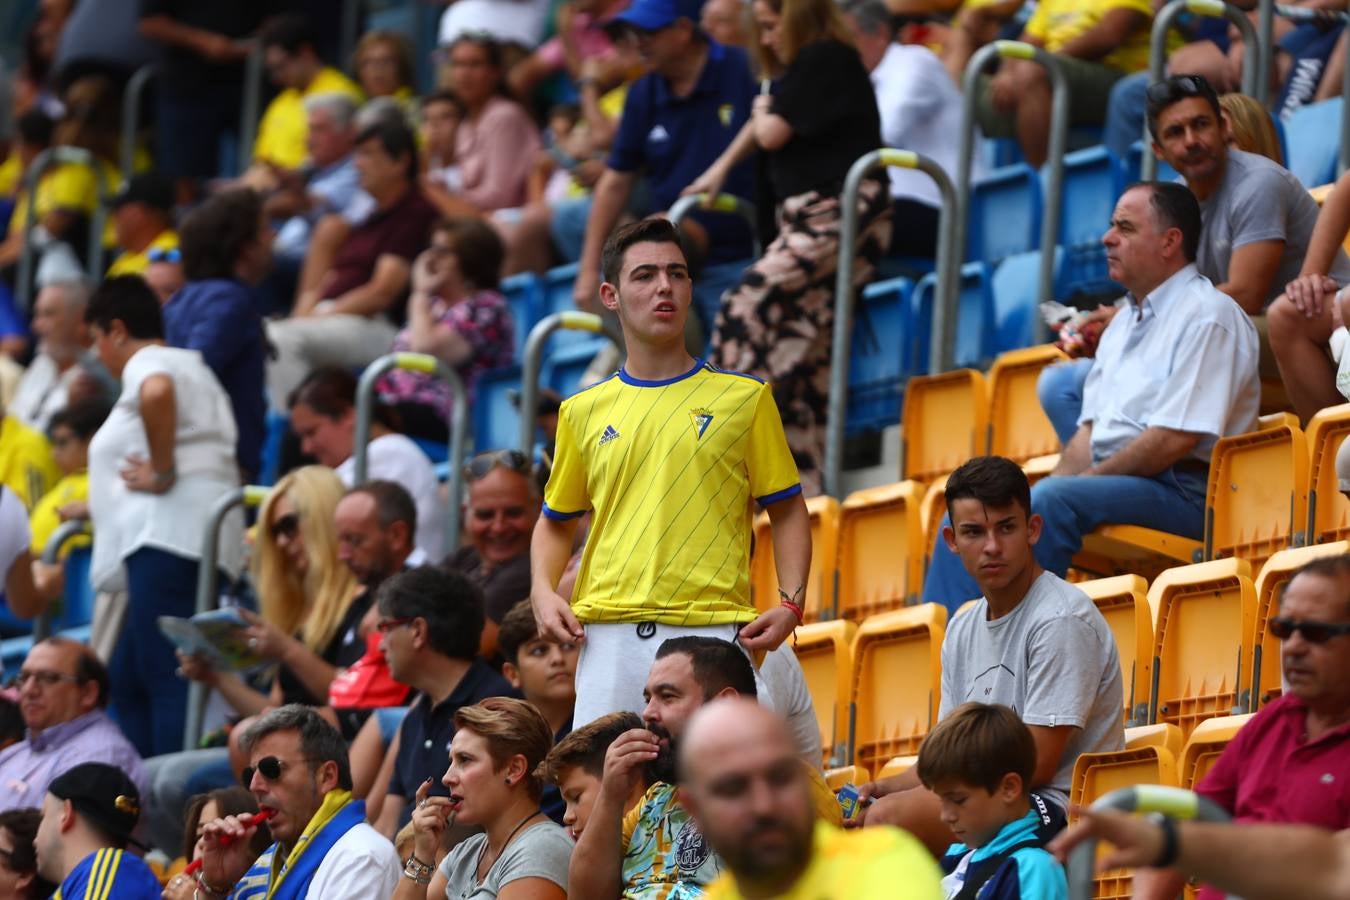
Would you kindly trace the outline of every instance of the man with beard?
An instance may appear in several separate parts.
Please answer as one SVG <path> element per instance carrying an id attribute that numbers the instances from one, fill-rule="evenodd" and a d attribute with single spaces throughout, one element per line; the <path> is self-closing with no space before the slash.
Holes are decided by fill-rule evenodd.
<path id="1" fill-rule="evenodd" d="M 680 787 L 678 797 L 727 871 L 708 889 L 708 898 L 774 897 L 825 900 L 832 898 L 885 896 L 905 900 L 928 900 L 941 896 L 938 871 L 921 844 L 906 832 L 891 828 L 846 832 L 818 820 L 811 806 L 811 788 L 783 718 L 739 697 L 709 704 L 691 719 L 679 756 Z"/>
<path id="2" fill-rule="evenodd" d="M 714 699 L 742 697 L 754 703 L 756 693 L 754 673 L 746 654 L 730 642 L 700 635 L 667 639 L 659 648 L 643 692 L 647 703 L 642 715 L 646 728 L 629 730 L 614 741 L 607 752 L 599 794 L 572 857 L 569 875 L 569 894 L 580 897 L 671 898 L 695 894 L 718 878 L 722 867 L 677 794 L 674 761 L 681 736 L 694 712 Z M 839 806 L 817 770 L 796 758 L 819 817 L 837 825 L 842 821 Z M 649 786 L 638 805 L 625 812 L 625 803 L 643 779 Z"/>

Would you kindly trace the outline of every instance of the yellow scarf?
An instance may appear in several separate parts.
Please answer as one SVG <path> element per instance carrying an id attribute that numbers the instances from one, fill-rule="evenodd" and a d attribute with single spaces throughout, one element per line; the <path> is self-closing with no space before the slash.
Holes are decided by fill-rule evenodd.
<path id="1" fill-rule="evenodd" d="M 272 873 L 264 900 L 270 900 L 286 876 L 307 847 L 312 836 L 320 830 L 351 800 L 351 792 L 343 789 L 335 789 L 327 793 L 319 809 L 311 819 L 278 870 L 279 853 L 274 855 L 271 863 Z"/>

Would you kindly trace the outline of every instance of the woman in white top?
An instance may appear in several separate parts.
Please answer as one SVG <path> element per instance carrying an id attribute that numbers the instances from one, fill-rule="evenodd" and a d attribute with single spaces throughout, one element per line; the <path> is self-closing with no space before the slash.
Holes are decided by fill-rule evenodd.
<path id="1" fill-rule="evenodd" d="M 450 747 L 450 765 L 441 782 L 450 790 L 450 797 L 427 797 L 430 779 L 417 791 L 413 817 L 415 843 L 393 900 L 565 900 L 572 843 L 564 831 L 541 812 L 539 804 L 543 783 L 537 769 L 552 746 L 552 731 L 544 718 L 529 702 L 496 696 L 456 711 L 456 732 Z M 433 862 L 449 818 L 459 825 L 480 826 L 484 831 L 459 843 L 436 869 Z"/>
<path id="2" fill-rule="evenodd" d="M 234 454 L 236 431 L 230 400 L 198 352 L 165 346 L 159 300 L 141 278 L 130 276 L 106 280 L 91 298 L 85 315 L 101 361 L 122 383 L 122 395 L 89 445 L 89 509 L 96 534 L 90 576 L 97 590 L 128 592 L 127 620 L 110 662 L 111 709 L 129 740 L 146 757 L 182 749 L 187 683 L 174 675 L 177 663 L 172 645 L 161 634 L 156 623 L 159 615 L 192 616 L 196 584 L 206 525 L 212 506 L 239 483 Z M 239 575 L 243 520 L 237 509 L 226 519 L 220 533 L 218 564 L 230 577 Z"/>

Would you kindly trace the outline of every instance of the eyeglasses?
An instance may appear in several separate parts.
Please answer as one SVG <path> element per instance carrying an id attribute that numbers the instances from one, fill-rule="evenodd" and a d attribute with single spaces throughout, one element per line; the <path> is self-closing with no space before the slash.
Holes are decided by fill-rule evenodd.
<path id="1" fill-rule="evenodd" d="M 1270 620 L 1268 626 L 1271 633 L 1280 640 L 1289 639 L 1297 630 L 1309 643 L 1322 644 L 1334 637 L 1350 634 L 1350 623 L 1333 623 L 1300 621 L 1290 618 L 1278 617 Z"/>
<path id="2" fill-rule="evenodd" d="M 153 248 L 147 252 L 147 259 L 149 263 L 177 263 L 181 262 L 182 257 L 180 248 Z"/>
<path id="3" fill-rule="evenodd" d="M 244 787 L 249 788 L 255 774 L 261 774 L 266 781 L 275 781 L 281 778 L 285 770 L 293 764 L 274 756 L 268 756 L 260 759 L 256 765 L 247 766 L 242 770 L 240 778 Z"/>
<path id="4" fill-rule="evenodd" d="M 1203 76 L 1191 74 L 1173 75 L 1162 81 L 1149 85 L 1146 91 L 1146 100 L 1148 104 L 1153 105 L 1169 103 L 1187 97 L 1213 97 L 1217 99 L 1213 88 Z"/>
<path id="5" fill-rule="evenodd" d="M 21 670 L 14 680 L 14 685 L 22 689 L 27 686 L 30 680 L 35 681 L 37 685 L 46 688 L 62 683 L 80 684 L 83 680 L 78 675 L 74 675 L 49 671 L 35 671 Z"/>
<path id="6" fill-rule="evenodd" d="M 375 627 L 382 634 L 386 634 L 393 629 L 399 627 L 410 624 L 415 621 L 416 617 L 399 617 L 390 619 L 382 619 L 378 621 Z"/>
<path id="7" fill-rule="evenodd" d="M 464 472 L 467 480 L 474 481 L 484 478 L 495 468 L 500 466 L 522 474 L 529 475 L 531 470 L 530 460 L 522 451 L 513 449 L 482 452 L 475 456 L 466 464 Z"/>
<path id="8" fill-rule="evenodd" d="M 300 521 L 297 513 L 288 513 L 274 521 L 269 530 L 274 542 L 283 538 L 293 539 L 298 532 Z"/>

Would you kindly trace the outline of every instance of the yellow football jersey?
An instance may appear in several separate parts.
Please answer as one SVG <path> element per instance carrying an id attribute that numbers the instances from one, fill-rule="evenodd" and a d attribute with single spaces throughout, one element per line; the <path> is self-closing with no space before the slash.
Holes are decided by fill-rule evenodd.
<path id="1" fill-rule="evenodd" d="M 640 381 L 624 371 L 566 400 L 561 407 L 554 464 L 546 492 L 544 514 L 554 519 L 574 518 L 592 509 L 594 514 L 573 599 L 574 612 L 582 623 L 651 622 L 692 627 L 749 622 L 756 614 L 748 595 L 752 497 L 763 506 L 800 494 L 799 480 L 770 387 L 752 376 L 722 371 L 700 360 L 686 374 L 664 381 Z"/>

